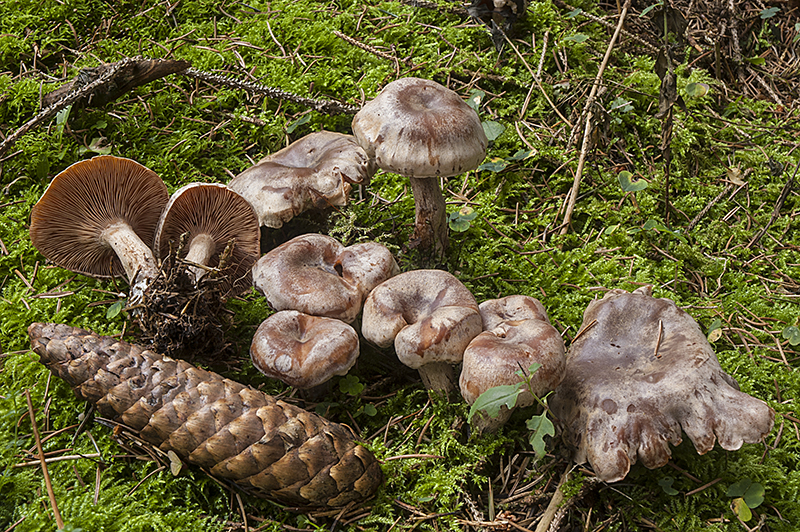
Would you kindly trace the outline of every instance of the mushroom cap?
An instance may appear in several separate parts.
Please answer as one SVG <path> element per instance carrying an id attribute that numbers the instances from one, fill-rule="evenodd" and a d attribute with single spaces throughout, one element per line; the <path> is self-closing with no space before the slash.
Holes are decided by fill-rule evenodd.
<path id="1" fill-rule="evenodd" d="M 359 143 L 380 168 L 406 176 L 420 178 L 457 175 L 478 167 L 485 158 L 488 141 L 477 113 L 454 92 L 433 81 L 409 77 L 399 79 L 386 85 L 379 95 L 365 104 L 352 120 L 352 130 Z"/>
<path id="2" fill-rule="evenodd" d="M 260 258 L 253 268 L 253 283 L 275 310 L 296 310 L 309 314 L 340 319 L 349 323 L 355 319 L 367 294 L 377 285 L 390 277 L 399 273 L 399 269 L 390 251 L 383 245 L 371 242 L 345 247 L 334 238 L 319 234 L 306 234 L 297 237 L 275 248 Z"/>
<path id="3" fill-rule="evenodd" d="M 652 286 L 644 286 L 631 293 L 621 290 L 613 290 L 589 304 L 584 314 L 583 325 L 568 351 L 566 376 L 549 402 L 554 414 L 564 423 L 566 439 L 576 448 L 574 459 L 578 463 L 589 462 L 600 479 L 609 482 L 623 479 L 637 458 L 650 469 L 666 465 L 671 453 L 669 444 L 678 445 L 681 441 L 681 428 L 692 441 L 698 453 L 703 454 L 712 449 L 716 439 L 725 450 L 736 450 L 744 443 L 757 443 L 773 428 L 774 411 L 764 402 L 739 391 L 734 379 L 723 371 L 712 348 L 695 320 L 669 300 L 652 298 Z"/>
<path id="4" fill-rule="evenodd" d="M 440 362 L 454 364 L 460 362 L 465 349 L 471 340 L 481 332 L 482 324 L 478 306 L 472 294 L 455 276 L 443 270 L 414 270 L 397 275 L 377 286 L 365 299 L 362 320 L 363 337 L 381 347 L 387 347 L 394 343 L 397 356 L 404 365 L 417 369 L 426 364 Z"/>
<path id="5" fill-rule="evenodd" d="M 530 377 L 530 390 L 526 387 L 517 399 L 517 407 L 529 406 L 535 402 L 533 394 L 540 397 L 555 389 L 564 377 L 566 367 L 565 346 L 560 334 L 550 323 L 544 308 L 536 298 L 520 295 L 513 295 L 502 298 L 484 301 L 479 306 L 485 330 L 472 340 L 464 352 L 462 370 L 459 382 L 462 395 L 469 405 L 474 403 L 480 395 L 492 387 L 517 384 L 524 379 L 516 373 L 521 369 L 526 372 L 536 362 L 542 366 Z"/>
<path id="6" fill-rule="evenodd" d="M 219 265 L 220 256 L 230 241 L 234 242 L 232 255 L 222 278 L 240 288 L 251 285 L 251 268 L 260 255 L 260 227 L 256 214 L 247 200 L 224 185 L 211 183 L 191 183 L 182 187 L 171 196 L 159 219 L 154 245 L 154 252 L 162 259 L 170 253 L 170 242 L 177 243 L 183 234 L 189 233 L 182 253 L 184 257 L 188 252 L 192 242 L 199 235 L 208 235 L 214 240 L 214 251 L 206 266 L 215 267 Z"/>
<path id="7" fill-rule="evenodd" d="M 303 389 L 311 388 L 327 381 L 335 375 L 345 375 L 356 362 L 359 352 L 359 341 L 357 333 L 352 327 L 337 319 L 313 316 L 292 310 L 287 310 L 276 313 L 264 320 L 255 333 L 250 350 L 251 359 L 258 370 L 269 377 L 278 379 L 292 386 Z"/>
<path id="8" fill-rule="evenodd" d="M 327 131 L 319 131 L 308 135 L 296 141 L 285 148 L 260 160 L 257 164 L 245 170 L 229 182 L 228 187 L 245 197 L 252 205 L 258 215 L 260 224 L 275 228 L 280 227 L 295 216 L 311 208 L 323 209 L 333 205 L 346 206 L 352 183 L 367 183 L 374 172 L 370 160 L 353 136 Z"/>
<path id="9" fill-rule="evenodd" d="M 122 222 L 129 225 L 146 246 L 151 247 L 159 217 L 169 198 L 169 193 L 164 183 L 153 171 L 130 159 L 106 155 L 74 163 L 56 176 L 31 211 L 30 237 L 34 245 L 44 256 L 65 269 L 98 278 L 126 275 L 124 267 L 112 248 L 99 237 L 109 226 Z"/>

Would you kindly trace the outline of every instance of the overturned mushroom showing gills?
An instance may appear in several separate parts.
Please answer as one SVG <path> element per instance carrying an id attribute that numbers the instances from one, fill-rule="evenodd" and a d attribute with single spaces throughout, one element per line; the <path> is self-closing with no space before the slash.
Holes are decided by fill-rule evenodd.
<path id="1" fill-rule="evenodd" d="M 187 234 L 186 245 L 182 252 L 182 258 L 189 262 L 213 268 L 219 267 L 221 255 L 228 245 L 232 245 L 232 253 L 219 277 L 223 281 L 225 289 L 232 287 L 242 289 L 251 285 L 251 268 L 260 255 L 260 228 L 257 217 L 250 204 L 241 196 L 223 185 L 206 183 L 191 183 L 181 188 L 171 196 L 159 220 L 154 246 L 155 251 L 162 260 L 170 253 L 170 243 L 176 248 L 183 234 Z M 208 270 L 197 266 L 190 266 L 189 270 L 194 276 L 194 281 L 199 281 Z"/>
<path id="2" fill-rule="evenodd" d="M 312 315 L 339 319 L 349 323 L 353 321 L 361 310 L 364 299 L 373 288 L 400 271 L 391 253 L 385 246 L 371 241 L 346 247 L 332 237 L 313 233 L 299 236 L 279 246 L 261 257 L 253 268 L 253 283 L 275 310 L 295 310 Z"/>
<path id="3" fill-rule="evenodd" d="M 524 408 L 535 403 L 535 397 L 542 397 L 556 388 L 564 376 L 566 367 L 565 346 L 560 334 L 551 324 L 543 306 L 537 299 L 522 295 L 514 295 L 485 301 L 479 305 L 484 331 L 471 341 L 464 352 L 462 370 L 459 381 L 461 393 L 468 404 L 473 404 L 481 394 L 496 386 L 515 385 L 523 381 L 520 371 L 527 372 L 533 364 L 541 365 L 531 377 L 529 383 L 517 398 L 516 407 Z M 477 433 L 496 432 L 511 416 L 512 409 L 502 406 L 497 418 L 492 418 L 480 411 L 472 420 Z"/>
<path id="4" fill-rule="evenodd" d="M 386 85 L 379 95 L 365 105 L 352 120 L 352 130 L 359 143 L 381 169 L 409 177 L 415 202 L 415 229 L 412 239 L 425 249 L 433 249 L 440 255 L 448 246 L 445 200 L 439 187 L 438 178 L 458 175 L 478 167 L 485 157 L 488 141 L 477 113 L 454 92 L 433 81 L 410 77 L 399 79 Z"/>
<path id="5" fill-rule="evenodd" d="M 257 164 L 245 170 L 228 183 L 228 187 L 246 198 L 256 211 L 261 225 L 278 228 L 295 216 L 309 209 L 323 209 L 333 206 L 346 206 L 352 183 L 367 184 L 374 171 L 366 154 L 352 136 L 328 131 L 320 131 L 308 135 L 296 141 L 285 148 L 260 160 Z"/>
<path id="6" fill-rule="evenodd" d="M 97 278 L 107 278 L 125 273 L 131 286 L 131 301 L 138 301 L 149 284 L 159 273 L 151 247 L 159 217 L 169 198 L 168 191 L 162 180 L 152 171 L 132 160 L 113 156 L 98 156 L 72 165 L 55 177 L 33 209 L 31 215 L 30 236 L 35 247 L 46 257 L 65 269 Z"/>
<path id="7" fill-rule="evenodd" d="M 644 286 L 631 293 L 621 290 L 611 290 L 602 299 L 591 302 L 584 313 L 583 324 L 568 352 L 566 376 L 550 401 L 550 406 L 565 428 L 565 436 L 575 449 L 574 459 L 578 463 L 589 462 L 600 479 L 609 482 L 623 479 L 637 459 L 650 469 L 665 466 L 671 455 L 669 444 L 677 445 L 682 442 L 681 429 L 690 438 L 700 455 L 712 450 L 716 439 L 725 450 L 737 450 L 745 443 L 758 443 L 771 431 L 775 412 L 762 401 L 739 391 L 736 381 L 722 370 L 714 352 L 694 319 L 668 299 L 652 298 L 652 286 Z"/>
<path id="8" fill-rule="evenodd" d="M 345 375 L 356 362 L 359 352 L 358 334 L 351 326 L 337 319 L 314 316 L 291 310 L 277 312 L 264 320 L 257 330 L 251 344 L 250 353 L 254 366 L 262 373 L 299 389 L 309 389 L 321 385 L 336 375 Z"/>
<path id="9" fill-rule="evenodd" d="M 419 371 L 423 383 L 428 390 L 445 393 L 455 389 L 456 378 L 452 366 L 461 362 L 464 351 L 471 340 L 482 331 L 481 317 L 474 297 L 464 285 L 450 273 L 440 270 L 414 270 L 397 275 L 377 286 L 365 300 L 362 319 L 362 333 L 364 338 L 383 348 L 394 345 L 397 356 L 403 364 Z"/>
<path id="10" fill-rule="evenodd" d="M 134 429 L 142 438 L 165 452 L 172 451 L 189 463 L 205 468 L 214 476 L 230 480 L 250 494 L 291 505 L 339 507 L 371 497 L 380 486 L 382 475 L 378 462 L 368 450 L 357 444 L 350 429 L 209 371 L 198 368 L 184 361 L 161 356 L 142 347 L 65 325 L 34 323 L 28 329 L 33 349 L 51 372 L 65 380 L 80 398 L 94 404 L 100 414 Z"/>

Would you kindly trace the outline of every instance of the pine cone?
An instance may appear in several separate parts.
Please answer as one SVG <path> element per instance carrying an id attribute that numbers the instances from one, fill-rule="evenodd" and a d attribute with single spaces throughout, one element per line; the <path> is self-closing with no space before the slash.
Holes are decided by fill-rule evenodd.
<path id="1" fill-rule="evenodd" d="M 215 476 L 229 480 L 254 495 L 292 505 L 337 507 L 372 496 L 383 479 L 377 459 L 365 448 L 357 444 L 350 429 L 209 371 L 151 352 L 140 346 L 65 325 L 33 323 L 28 330 L 33 349 L 48 368 L 72 387 L 78 397 L 94 404 L 102 415 L 131 427 L 144 439 L 166 452 L 171 450 L 188 462 L 206 468 Z"/>

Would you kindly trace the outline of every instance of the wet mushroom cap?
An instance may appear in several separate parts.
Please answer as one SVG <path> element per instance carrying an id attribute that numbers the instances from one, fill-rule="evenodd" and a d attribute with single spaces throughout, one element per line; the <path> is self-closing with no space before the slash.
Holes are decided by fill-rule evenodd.
<path id="1" fill-rule="evenodd" d="M 257 164 L 245 170 L 228 183 L 228 187 L 245 197 L 252 205 L 258 215 L 261 225 L 277 228 L 308 209 L 325 209 L 329 206 L 346 206 L 352 183 L 367 183 L 374 171 L 366 152 L 358 145 L 353 136 L 327 131 L 320 131 L 308 135 L 296 141 L 285 148 L 260 160 Z"/>
<path id="2" fill-rule="evenodd" d="M 478 167 L 485 157 L 488 141 L 477 113 L 462 100 L 456 93 L 433 81 L 409 77 L 399 79 L 386 85 L 374 99 L 366 103 L 353 119 L 352 130 L 359 143 L 382 169 L 406 176 L 420 178 L 457 175 Z"/>
<path id="3" fill-rule="evenodd" d="M 362 335 L 380 347 L 387 347 L 394 343 L 397 356 L 403 364 L 416 370 L 432 361 L 455 364 L 461 361 L 464 350 L 472 339 L 482 331 L 481 317 L 474 297 L 464 285 L 452 274 L 441 270 L 414 270 L 399 274 L 377 286 L 365 300 L 362 321 Z"/>
<path id="4" fill-rule="evenodd" d="M 207 249 L 207 257 L 198 261 L 209 267 L 217 267 L 222 255 L 229 243 L 233 243 L 232 254 L 228 261 L 228 266 L 223 273 L 225 279 L 239 288 L 251 285 L 251 268 L 260 255 L 260 226 L 253 208 L 243 197 L 221 184 L 203 183 L 191 183 L 181 188 L 171 196 L 159 220 L 154 246 L 155 253 L 162 259 L 170 253 L 170 246 L 176 250 L 182 234 L 188 234 L 182 253 L 185 257 L 193 247 L 203 246 Z"/>
<path id="5" fill-rule="evenodd" d="M 535 402 L 533 395 L 540 397 L 555 389 L 564 377 L 566 367 L 565 346 L 560 334 L 550 323 L 544 308 L 537 299 L 519 294 L 503 298 L 484 301 L 479 306 L 485 330 L 473 339 L 464 352 L 460 386 L 462 395 L 469 404 L 474 403 L 480 395 L 492 387 L 516 384 L 524 379 L 516 373 L 521 370 L 527 373 L 532 364 L 537 363 L 542 366 L 530 377 L 530 389 L 526 388 L 517 400 L 517 407 L 529 406 Z"/>
<path id="6" fill-rule="evenodd" d="M 694 319 L 668 299 L 656 299 L 651 296 L 652 286 L 643 286 L 632 293 L 614 289 L 587 307 L 580 330 L 568 351 L 566 376 L 550 400 L 550 406 L 565 428 L 565 438 L 575 449 L 574 459 L 578 463 L 589 462 L 600 479 L 611 482 L 623 479 L 637 459 L 650 469 L 665 466 L 671 455 L 669 444 L 681 444 L 681 430 L 690 438 L 699 454 L 711 451 L 716 440 L 725 450 L 737 450 L 745 443 L 756 443 L 771 431 L 775 413 L 766 403 L 740 391 L 734 379 L 723 371 L 712 348 Z"/>
<path id="7" fill-rule="evenodd" d="M 147 253 L 152 244 L 159 217 L 169 197 L 165 184 L 153 171 L 130 159 L 112 156 L 99 156 L 72 164 L 56 176 L 32 210 L 31 216 L 30 235 L 34 246 L 46 257 L 65 269 L 97 278 L 106 278 L 128 274 L 129 280 L 132 272 L 128 272 L 115 251 L 101 236 L 111 228 L 123 224 L 129 226 L 147 249 L 130 251 L 135 254 Z"/>
<path id="8" fill-rule="evenodd" d="M 340 319 L 349 323 L 353 321 L 361 310 L 364 298 L 376 286 L 400 271 L 390 251 L 383 245 L 376 243 L 365 243 L 346 247 L 332 237 L 319 234 L 305 234 L 297 237 L 279 246 L 260 258 L 253 268 L 253 283 L 275 310 L 297 310 L 308 314 Z"/>
<path id="9" fill-rule="evenodd" d="M 356 362 L 359 352 L 359 342 L 357 333 L 352 327 L 337 319 L 313 316 L 289 310 L 279 312 L 264 320 L 257 330 L 252 341 L 250 352 L 252 361 L 258 370 L 269 377 L 278 379 L 292 386 L 303 389 L 311 388 L 327 381 L 335 375 L 345 375 Z"/>

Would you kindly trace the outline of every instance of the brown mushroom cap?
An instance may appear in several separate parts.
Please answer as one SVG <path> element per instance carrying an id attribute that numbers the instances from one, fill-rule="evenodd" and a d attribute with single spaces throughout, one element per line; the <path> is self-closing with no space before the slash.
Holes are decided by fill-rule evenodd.
<path id="1" fill-rule="evenodd" d="M 269 377 L 278 379 L 294 387 L 305 389 L 314 387 L 327 381 L 335 375 L 345 375 L 356 362 L 359 352 L 359 342 L 357 333 L 352 327 L 337 319 L 314 316 L 291 310 L 276 313 L 264 320 L 255 333 L 250 350 L 251 359 L 258 370 Z"/>
<path id="2" fill-rule="evenodd" d="M 716 439 L 725 450 L 736 450 L 744 443 L 758 443 L 773 427 L 774 411 L 762 401 L 739 391 L 734 379 L 723 371 L 712 348 L 696 322 L 670 300 L 651 298 L 652 286 L 644 286 L 631 293 L 621 290 L 611 290 L 600 300 L 592 301 L 585 311 L 582 327 L 568 351 L 566 376 L 550 400 L 552 410 L 565 426 L 565 437 L 576 449 L 574 458 L 577 463 L 589 462 L 600 479 L 611 482 L 623 479 L 637 458 L 649 469 L 666 465 L 671 455 L 669 444 L 678 445 L 681 441 L 681 428 L 692 441 L 698 453 L 703 454 L 712 449 Z"/>
<path id="3" fill-rule="evenodd" d="M 352 120 L 352 130 L 359 143 L 382 169 L 406 176 L 419 178 L 457 175 L 478 167 L 485 158 L 488 141 L 477 113 L 454 92 L 431 80 L 408 77 L 399 79 L 386 85 L 379 95 L 365 104 Z"/>
<path id="4" fill-rule="evenodd" d="M 166 186 L 154 172 L 132 160 L 113 156 L 98 156 L 74 164 L 57 175 L 32 210 L 30 232 L 32 242 L 43 255 L 58 265 L 71 271 L 99 278 L 107 278 L 125 273 L 131 283 L 138 270 L 155 269 L 155 262 L 150 248 L 160 214 L 169 198 Z"/>
<path id="5" fill-rule="evenodd" d="M 240 287 L 251 286 L 251 268 L 260 255 L 260 225 L 251 205 L 241 196 L 223 185 L 206 183 L 191 183 L 181 188 L 172 195 L 159 220 L 154 246 L 155 253 L 162 259 L 170 253 L 170 241 L 175 247 L 183 234 L 189 234 L 182 255 L 188 260 L 212 267 L 219 266 L 220 255 L 232 240 L 233 251 L 222 277 L 228 285 Z M 206 271 L 199 268 L 192 268 L 198 281 Z"/>
<path id="6" fill-rule="evenodd" d="M 535 402 L 533 394 L 540 397 L 555 389 L 564 377 L 566 363 L 564 343 L 559 333 L 550 323 L 544 308 L 537 299 L 519 294 L 482 302 L 479 307 L 485 330 L 471 341 L 464 353 L 460 384 L 462 396 L 470 405 L 484 392 L 495 386 L 518 384 L 524 379 L 516 373 L 521 369 L 526 372 L 535 363 L 542 365 L 531 377 L 530 384 L 517 399 L 517 407 L 529 406 Z"/>
<path id="7" fill-rule="evenodd" d="M 389 347 L 393 342 L 398 357 L 403 364 L 419 371 L 428 388 L 444 391 L 453 385 L 451 375 L 437 375 L 447 370 L 449 365 L 459 363 L 468 343 L 482 331 L 481 317 L 474 297 L 464 285 L 450 273 L 440 270 L 414 270 L 397 275 L 377 286 L 365 300 L 362 321 L 363 337 L 381 347 Z M 432 376 L 425 372 L 438 373 Z"/>
<path id="8" fill-rule="evenodd" d="M 311 208 L 322 209 L 332 206 L 346 206 L 352 183 L 367 183 L 374 170 L 364 150 L 358 145 L 353 136 L 327 131 L 320 131 L 303 137 L 285 148 L 260 160 L 256 165 L 247 169 L 230 181 L 228 187 L 245 197 L 252 205 L 258 215 L 260 224 L 275 228 L 280 227 L 295 216 Z"/>
<path id="9" fill-rule="evenodd" d="M 334 238 L 319 234 L 305 234 L 297 237 L 279 246 L 260 258 L 253 268 L 253 283 L 275 310 L 296 310 L 313 315 L 337 318 L 349 323 L 355 319 L 367 294 L 377 285 L 390 277 L 399 273 L 399 269 L 390 251 L 383 245 L 371 242 L 345 247 Z"/>

